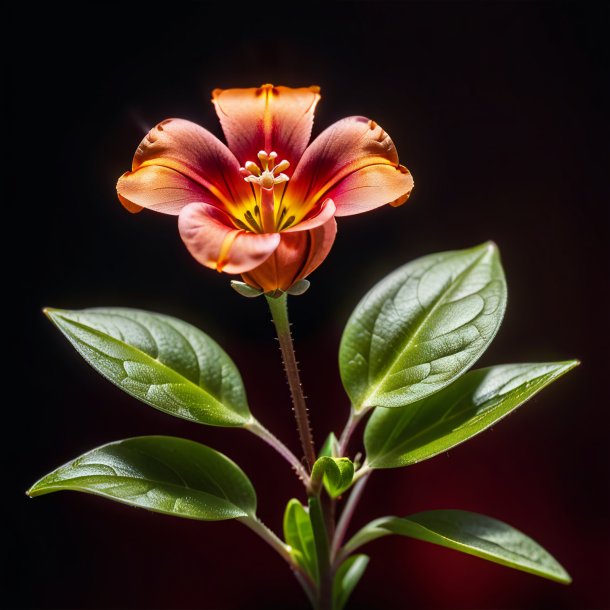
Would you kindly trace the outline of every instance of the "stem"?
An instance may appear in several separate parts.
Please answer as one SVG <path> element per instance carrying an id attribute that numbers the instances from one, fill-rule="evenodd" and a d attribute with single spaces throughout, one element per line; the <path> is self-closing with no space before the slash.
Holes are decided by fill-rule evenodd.
<path id="1" fill-rule="evenodd" d="M 237 520 L 248 527 L 271 546 L 283 559 L 289 563 L 291 567 L 294 566 L 292 558 L 289 551 L 289 547 L 270 529 L 256 517 L 246 516 L 248 517 L 239 517 Z"/>
<path id="2" fill-rule="evenodd" d="M 271 297 L 266 295 L 280 345 L 285 372 L 290 389 L 295 416 L 300 439 L 307 465 L 310 472 L 315 461 L 315 454 L 312 434 L 309 423 L 308 413 L 301 383 L 290 330 L 287 305 L 287 294 L 283 292 L 279 297 Z"/>
<path id="3" fill-rule="evenodd" d="M 357 413 L 352 406 L 350 410 L 350 413 L 344 429 L 340 437 L 338 444 L 339 456 L 345 456 L 351 437 L 363 416 L 369 411 L 365 409 Z"/>
<path id="4" fill-rule="evenodd" d="M 318 569 L 319 585 L 316 610 L 332 610 L 332 596 L 333 574 L 330 558 L 328 532 L 326 528 L 324 513 L 318 497 L 313 496 L 309 498 L 309 512 L 314 538 Z"/>
<path id="5" fill-rule="evenodd" d="M 360 500 L 366 484 L 370 476 L 370 472 L 366 472 L 355 484 L 342 513 L 336 528 L 331 549 L 331 557 L 335 560 L 337 556 L 348 529 L 355 510 Z"/>
<path id="6" fill-rule="evenodd" d="M 299 566 L 295 564 L 290 554 L 288 546 L 270 529 L 261 521 L 256 517 L 248 517 L 237 518 L 238 521 L 245 525 L 270 545 L 288 564 L 310 600 L 314 603 L 315 597 L 315 586 L 308 574 L 302 571 Z"/>
<path id="7" fill-rule="evenodd" d="M 261 439 L 277 451 L 293 468 L 306 487 L 310 485 L 310 477 L 302 464 L 290 449 L 285 444 L 262 425 L 262 424 L 255 419 L 250 423 L 245 425 L 244 428 L 251 432 Z"/>

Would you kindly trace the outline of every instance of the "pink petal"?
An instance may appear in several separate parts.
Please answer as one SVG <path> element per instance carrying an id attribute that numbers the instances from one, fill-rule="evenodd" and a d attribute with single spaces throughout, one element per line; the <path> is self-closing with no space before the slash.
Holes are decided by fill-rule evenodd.
<path id="1" fill-rule="evenodd" d="M 413 180 L 408 170 L 399 164 L 396 149 L 388 134 L 376 123 L 364 117 L 348 117 L 333 124 L 317 137 L 304 153 L 288 185 L 286 196 L 290 201 L 300 201 L 309 208 L 324 198 L 332 198 L 336 206 L 336 217 L 361 213 L 386 204 L 399 205 L 405 202 L 413 187 Z"/>
<path id="2" fill-rule="evenodd" d="M 178 215 L 184 206 L 193 202 L 205 200 L 214 200 L 209 191 L 196 182 L 177 171 L 163 166 L 149 166 L 141 168 L 135 172 L 127 172 L 120 177 L 117 186 L 117 192 L 122 203 L 129 211 L 136 212 L 146 208 L 166 214 Z"/>
<path id="3" fill-rule="evenodd" d="M 240 89 L 214 90 L 212 94 L 214 104 L 230 149 L 243 164 L 247 161 L 257 162 L 257 153 L 261 150 L 278 153 L 278 161 L 287 160 L 294 166 L 302 155 L 310 139 L 316 105 L 320 98 L 319 87 L 292 88 L 267 84 L 258 88 Z"/>
<path id="4" fill-rule="evenodd" d="M 180 119 L 169 119 L 160 123 L 150 131 L 140 144 L 133 159 L 132 170 L 121 177 L 117 185 L 119 197 L 129 210 L 136 212 L 139 206 L 170 214 L 178 214 L 185 204 L 203 200 L 232 211 L 239 203 L 251 197 L 251 192 L 239 173 L 239 163 L 229 149 L 207 130 L 191 122 Z"/>
<path id="5" fill-rule="evenodd" d="M 306 277 L 320 265 L 329 253 L 335 238 L 337 227 L 335 219 L 331 217 L 325 224 L 309 230 L 281 233 L 281 241 L 275 252 L 262 264 L 251 271 L 242 275 L 243 280 L 252 286 L 260 288 L 266 292 L 273 292 L 277 290 L 287 290 L 297 281 Z"/>
<path id="6" fill-rule="evenodd" d="M 179 216 L 178 224 L 181 237 L 192 256 L 202 265 L 229 273 L 245 273 L 262 264 L 276 249 L 280 241 L 279 233 L 260 234 L 252 233 L 234 227 L 229 216 L 220 209 L 205 203 L 191 203 L 183 208 Z"/>
<path id="7" fill-rule="evenodd" d="M 287 233 L 308 230 L 318 227 L 326 223 L 335 215 L 336 209 L 334 202 L 330 199 L 326 199 L 315 213 L 309 216 L 309 217 L 295 225 L 283 230 L 282 233 Z"/>
<path id="8" fill-rule="evenodd" d="M 310 248 L 309 255 L 301 271 L 295 280 L 303 279 L 313 272 L 325 259 L 329 253 L 335 240 L 337 229 L 337 224 L 334 216 L 323 225 L 309 231 L 310 241 Z"/>

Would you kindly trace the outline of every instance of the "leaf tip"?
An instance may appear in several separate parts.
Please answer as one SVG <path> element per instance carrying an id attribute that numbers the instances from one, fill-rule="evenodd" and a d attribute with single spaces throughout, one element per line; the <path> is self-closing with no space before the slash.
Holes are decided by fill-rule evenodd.
<path id="1" fill-rule="evenodd" d="M 495 256 L 499 256 L 499 248 L 496 242 L 492 240 L 488 240 L 475 248 L 476 250 L 480 250 L 488 255 Z"/>
<path id="2" fill-rule="evenodd" d="M 29 498 L 33 498 L 39 495 L 37 487 L 39 483 L 40 482 L 37 482 L 32 485 L 29 489 L 25 491 L 25 495 Z"/>
<path id="3" fill-rule="evenodd" d="M 67 311 L 58 308 L 48 307 L 43 307 L 42 312 L 50 321 L 55 322 L 56 320 L 61 314 Z"/>
<path id="4" fill-rule="evenodd" d="M 577 367 L 580 366 L 581 362 L 579 359 L 573 359 L 564 361 L 560 362 L 557 362 L 558 370 L 561 371 L 561 374 L 564 374 Z"/>

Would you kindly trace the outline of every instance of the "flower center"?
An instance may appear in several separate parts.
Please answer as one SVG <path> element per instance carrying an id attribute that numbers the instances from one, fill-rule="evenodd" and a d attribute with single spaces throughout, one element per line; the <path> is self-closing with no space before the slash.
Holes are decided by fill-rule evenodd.
<path id="1" fill-rule="evenodd" d="M 277 153 L 273 151 L 269 153 L 261 150 L 257 155 L 261 166 L 252 161 L 247 161 L 244 166 L 240 168 L 240 172 L 246 182 L 252 185 L 257 204 L 255 208 L 256 215 L 260 214 L 261 225 L 253 226 L 256 232 L 275 232 L 287 227 L 294 219 L 284 222 L 285 210 L 281 211 L 281 198 L 276 211 L 274 186 L 288 182 L 289 177 L 282 172 L 290 166 L 289 161 L 283 160 L 276 165 Z M 260 198 L 260 213 L 259 210 L 259 196 Z"/>

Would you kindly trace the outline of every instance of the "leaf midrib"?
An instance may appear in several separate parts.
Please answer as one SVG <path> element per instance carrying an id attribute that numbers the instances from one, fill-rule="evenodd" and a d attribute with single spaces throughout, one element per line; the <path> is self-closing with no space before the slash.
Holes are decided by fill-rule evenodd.
<path id="1" fill-rule="evenodd" d="M 490 248 L 487 244 L 482 253 L 476 258 L 450 282 L 449 286 L 441 292 L 430 309 L 416 326 L 407 341 L 405 346 L 400 351 L 400 357 L 410 348 L 414 341 L 419 335 L 422 329 L 430 318 L 438 309 L 445 300 L 454 290 L 459 280 L 471 270 L 479 262 L 488 254 Z M 360 401 L 359 407 L 368 406 L 367 403 L 373 398 L 389 376 L 394 364 L 398 358 L 395 358 L 384 370 L 380 380 L 375 385 L 372 391 L 368 393 L 366 397 Z M 371 346 L 369 346 L 369 352 L 367 361 L 370 367 L 371 355 Z M 427 273 L 442 261 L 438 261 L 424 272 Z M 421 279 L 421 276 L 418 281 L 418 290 Z M 379 316 L 376 316 L 375 321 L 376 322 Z"/>

